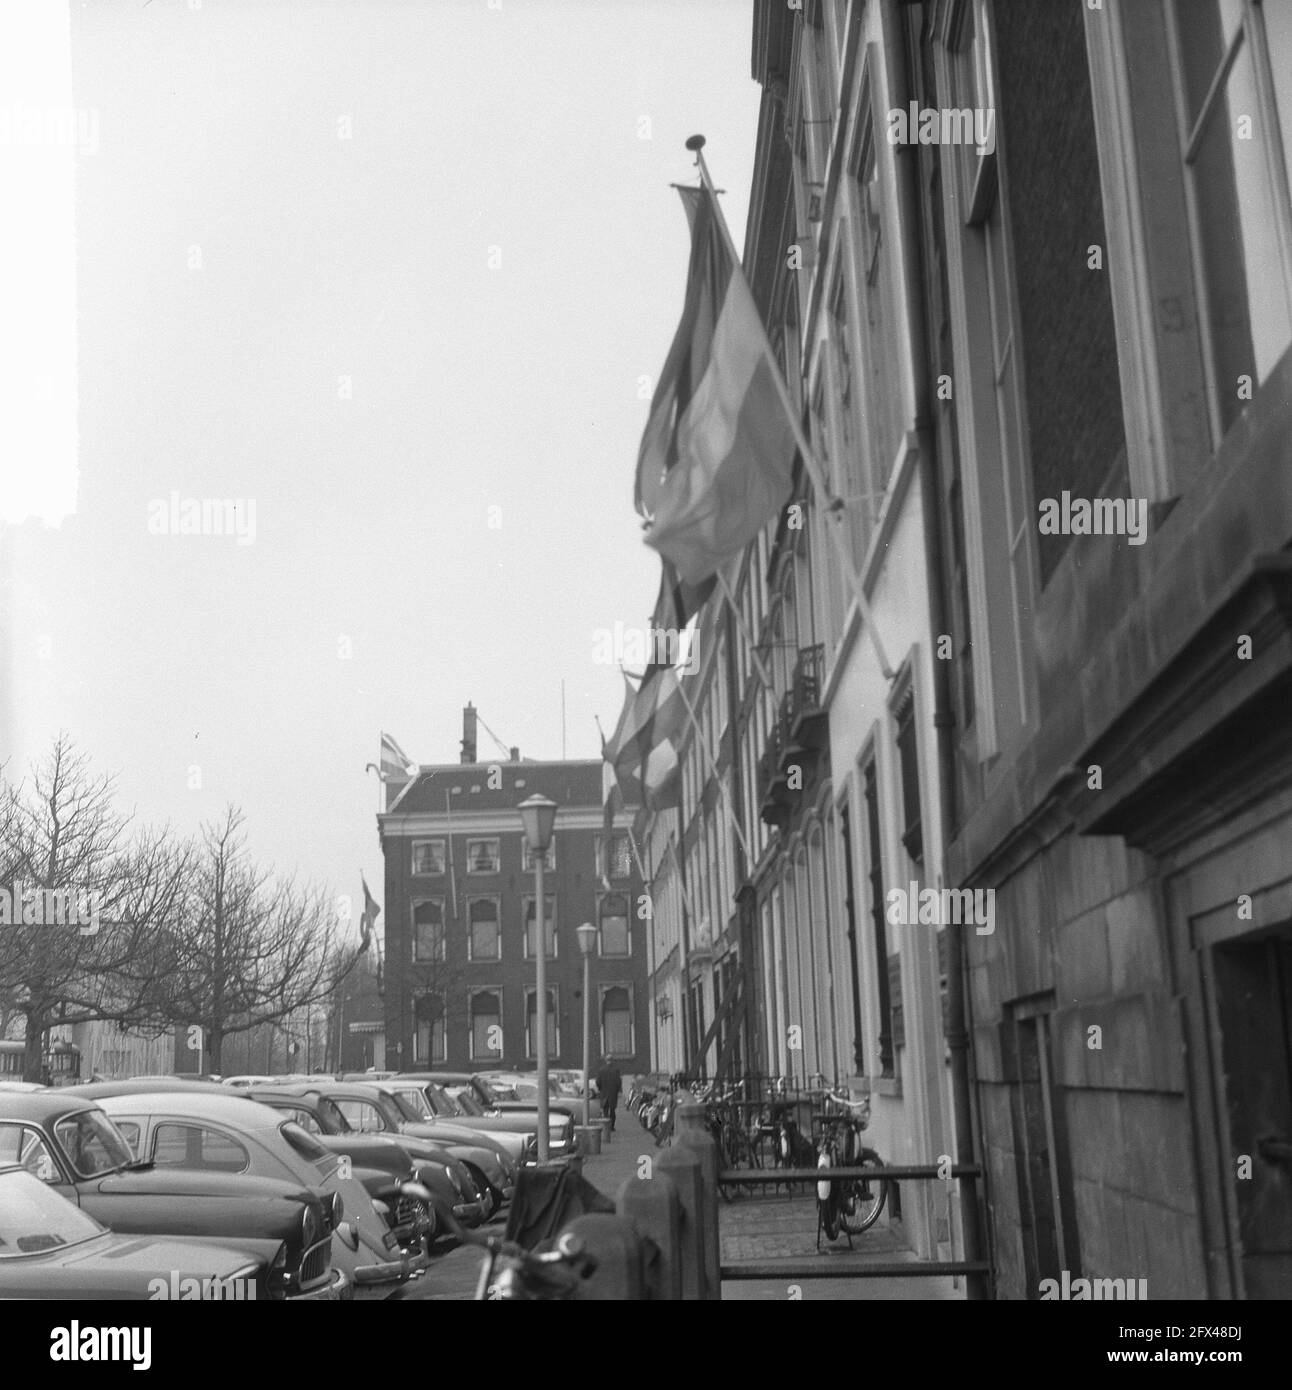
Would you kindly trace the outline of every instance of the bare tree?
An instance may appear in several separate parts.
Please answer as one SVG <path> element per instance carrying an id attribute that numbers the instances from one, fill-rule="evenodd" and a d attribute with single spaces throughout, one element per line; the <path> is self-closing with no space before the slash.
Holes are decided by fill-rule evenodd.
<path id="1" fill-rule="evenodd" d="M 88 758 L 63 734 L 21 785 L 0 778 L 0 1006 L 0 1014 L 23 1017 L 26 1046 L 24 1076 L 40 1080 L 43 1036 L 54 1023 L 109 1019 L 128 1025 L 144 1023 L 152 1016 L 151 991 L 165 934 L 177 915 L 189 869 L 187 851 L 162 830 L 142 829 L 130 834 L 130 819 L 113 807 L 114 778 L 91 772 Z"/>
<path id="2" fill-rule="evenodd" d="M 328 999 L 359 948 L 335 949 L 337 920 L 332 903 L 322 889 L 299 889 L 293 881 L 272 882 L 268 873 L 251 862 L 240 832 L 244 818 L 239 809 L 230 806 L 221 821 L 204 826 L 195 853 L 195 871 L 190 877 L 184 911 L 167 937 L 164 973 L 156 980 L 156 1009 L 175 1024 L 201 1027 L 207 1069 L 219 1071 L 224 1040 L 269 1023 L 281 1023 L 299 1010 Z"/>

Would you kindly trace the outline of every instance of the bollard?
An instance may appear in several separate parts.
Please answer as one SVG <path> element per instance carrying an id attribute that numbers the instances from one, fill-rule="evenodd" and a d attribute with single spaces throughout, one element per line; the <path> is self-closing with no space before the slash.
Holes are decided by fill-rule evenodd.
<path id="1" fill-rule="evenodd" d="M 682 1222 L 683 1216 L 678 1188 L 667 1172 L 655 1168 L 651 1177 L 631 1176 L 622 1184 L 617 1195 L 616 1208 L 619 1215 L 630 1221 L 644 1241 L 652 1242 L 658 1252 L 653 1268 L 648 1268 L 644 1275 L 648 1289 L 647 1298 L 675 1301 L 683 1298 Z M 648 1251 L 643 1258 L 650 1259 Z"/>
<path id="2" fill-rule="evenodd" d="M 719 1229 L 719 1205 L 718 1175 L 720 1168 L 717 1146 L 705 1124 L 705 1106 L 689 1101 L 677 1106 L 674 1124 L 673 1150 L 694 1154 L 699 1165 L 700 1181 L 700 1202 L 698 1216 L 700 1235 L 700 1251 L 703 1261 L 707 1291 L 703 1296 L 710 1299 L 721 1299 L 721 1253 Z"/>
<path id="3" fill-rule="evenodd" d="M 681 1210 L 681 1218 L 677 1248 L 681 1274 L 681 1298 L 689 1302 L 711 1298 L 705 1255 L 704 1224 L 704 1178 L 702 1158 L 693 1148 L 678 1146 L 664 1151 L 655 1159 L 654 1170 L 657 1181 L 661 1174 L 666 1174 L 676 1186 Z"/>
<path id="4" fill-rule="evenodd" d="M 590 1125 L 586 1127 L 580 1126 L 575 1127 L 579 1153 L 585 1156 L 599 1155 L 602 1150 L 602 1129 L 600 1125 Z"/>
<path id="5" fill-rule="evenodd" d="M 565 1226 L 562 1232 L 579 1236 L 587 1252 L 597 1260 L 597 1269 L 580 1284 L 574 1296 L 577 1301 L 642 1301 L 646 1296 L 644 1280 L 642 1243 L 632 1223 L 617 1215 L 596 1213 L 580 1215 Z"/>

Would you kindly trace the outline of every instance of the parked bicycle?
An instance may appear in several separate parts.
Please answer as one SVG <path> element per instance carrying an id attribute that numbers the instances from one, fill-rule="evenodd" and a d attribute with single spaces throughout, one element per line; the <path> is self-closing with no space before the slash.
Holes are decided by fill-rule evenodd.
<path id="1" fill-rule="evenodd" d="M 822 1168 L 856 1168 L 862 1176 L 855 1178 L 822 1178 L 817 1181 L 818 1247 L 822 1230 L 830 1241 L 836 1240 L 842 1230 L 849 1238 L 862 1233 L 876 1222 L 886 1203 L 888 1195 L 888 1179 L 864 1176 L 866 1170 L 885 1166 L 878 1153 L 861 1143 L 861 1136 L 869 1122 L 869 1099 L 855 1102 L 845 1095 L 828 1092 L 828 1100 L 838 1108 L 837 1113 L 823 1116 L 821 1138 L 817 1147 L 817 1167 Z"/>

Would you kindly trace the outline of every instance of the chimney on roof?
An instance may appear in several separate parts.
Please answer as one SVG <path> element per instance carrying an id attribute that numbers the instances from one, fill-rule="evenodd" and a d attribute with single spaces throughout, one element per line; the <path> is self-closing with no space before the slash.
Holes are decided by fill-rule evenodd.
<path id="1" fill-rule="evenodd" d="M 520 760 L 520 752 L 518 747 L 512 746 L 510 749 L 510 761 L 517 764 Z"/>
<path id="2" fill-rule="evenodd" d="M 474 764 L 477 760 L 477 713 L 474 706 L 469 701 L 463 712 L 463 737 L 461 743 L 461 753 L 460 760 L 462 764 Z"/>

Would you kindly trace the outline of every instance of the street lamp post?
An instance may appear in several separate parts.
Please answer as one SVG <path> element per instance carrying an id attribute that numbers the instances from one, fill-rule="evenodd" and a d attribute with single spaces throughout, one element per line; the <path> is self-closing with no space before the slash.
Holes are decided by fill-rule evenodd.
<path id="1" fill-rule="evenodd" d="M 585 922 L 575 930 L 583 960 L 583 1067 L 582 1084 L 583 1106 L 583 1125 L 586 1130 L 590 1124 L 589 1074 L 590 1068 L 590 962 L 596 947 L 597 929 L 591 922 Z"/>
<path id="2" fill-rule="evenodd" d="M 538 1162 L 547 1162 L 549 1155 L 549 1075 L 548 1050 L 544 878 L 546 853 L 551 840 L 557 804 L 536 793 L 518 806 L 527 845 L 534 860 L 536 903 L 536 1017 L 538 1037 L 537 1048 Z"/>

